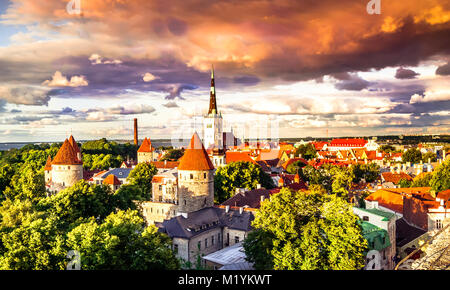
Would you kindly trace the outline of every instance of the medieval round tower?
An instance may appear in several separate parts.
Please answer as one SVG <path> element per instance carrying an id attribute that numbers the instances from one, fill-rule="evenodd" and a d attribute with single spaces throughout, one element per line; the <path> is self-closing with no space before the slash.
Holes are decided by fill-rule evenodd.
<path id="1" fill-rule="evenodd" d="M 58 189 L 71 186 L 83 178 L 83 165 L 81 159 L 81 152 L 73 137 L 71 135 L 70 138 L 66 139 L 53 160 L 52 162 L 50 157 L 45 167 L 45 180 L 51 189 L 58 191 Z"/>
<path id="2" fill-rule="evenodd" d="M 212 207 L 214 204 L 214 167 L 210 159 L 207 154 L 198 134 L 196 132 L 192 138 L 189 145 L 180 161 L 178 168 L 178 213 L 187 213 L 196 211 L 208 207 Z"/>

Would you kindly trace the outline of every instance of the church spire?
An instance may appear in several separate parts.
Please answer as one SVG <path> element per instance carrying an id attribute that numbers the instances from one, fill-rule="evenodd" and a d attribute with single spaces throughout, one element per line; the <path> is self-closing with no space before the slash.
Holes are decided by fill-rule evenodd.
<path id="1" fill-rule="evenodd" d="M 214 77 L 214 69 L 212 65 L 211 72 L 211 83 L 210 98 L 210 102 L 208 114 L 217 114 L 216 95 Z"/>

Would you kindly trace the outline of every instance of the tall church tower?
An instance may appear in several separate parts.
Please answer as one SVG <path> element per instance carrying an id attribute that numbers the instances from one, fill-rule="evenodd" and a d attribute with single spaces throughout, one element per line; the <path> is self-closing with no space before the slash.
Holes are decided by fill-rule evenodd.
<path id="1" fill-rule="evenodd" d="M 211 78 L 210 101 L 208 114 L 204 116 L 203 121 L 203 142 L 206 149 L 213 147 L 222 151 L 223 147 L 223 122 L 222 115 L 217 111 L 216 95 L 214 75 L 214 69 L 212 66 L 211 73 Z"/>

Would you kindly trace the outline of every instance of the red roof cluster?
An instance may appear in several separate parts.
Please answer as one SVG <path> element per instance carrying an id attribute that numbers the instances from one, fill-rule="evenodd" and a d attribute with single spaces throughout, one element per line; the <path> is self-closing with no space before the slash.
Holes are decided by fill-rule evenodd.
<path id="1" fill-rule="evenodd" d="M 194 134 L 187 149 L 185 150 L 184 154 L 181 158 L 179 163 L 178 170 L 191 170 L 198 171 L 209 170 L 213 170 L 214 167 L 197 133 Z"/>
<path id="2" fill-rule="evenodd" d="M 330 144 L 329 146 L 334 147 L 364 147 L 367 142 L 365 139 L 359 139 L 353 138 L 351 139 L 333 139 Z"/>
<path id="3" fill-rule="evenodd" d="M 384 182 L 391 182 L 395 184 L 397 184 L 403 179 L 410 181 L 414 180 L 413 179 L 411 176 L 403 172 L 398 173 L 386 172 L 385 172 L 381 174 L 381 175 L 384 180 Z"/>

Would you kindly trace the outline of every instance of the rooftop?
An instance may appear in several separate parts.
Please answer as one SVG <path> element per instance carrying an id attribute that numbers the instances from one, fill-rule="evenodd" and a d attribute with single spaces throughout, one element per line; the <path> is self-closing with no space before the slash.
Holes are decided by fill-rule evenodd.
<path id="1" fill-rule="evenodd" d="M 181 158 L 179 163 L 178 170 L 191 170 L 198 171 L 209 170 L 213 170 L 214 167 L 197 133 L 194 134 L 187 149 L 185 150 L 184 154 Z"/>

